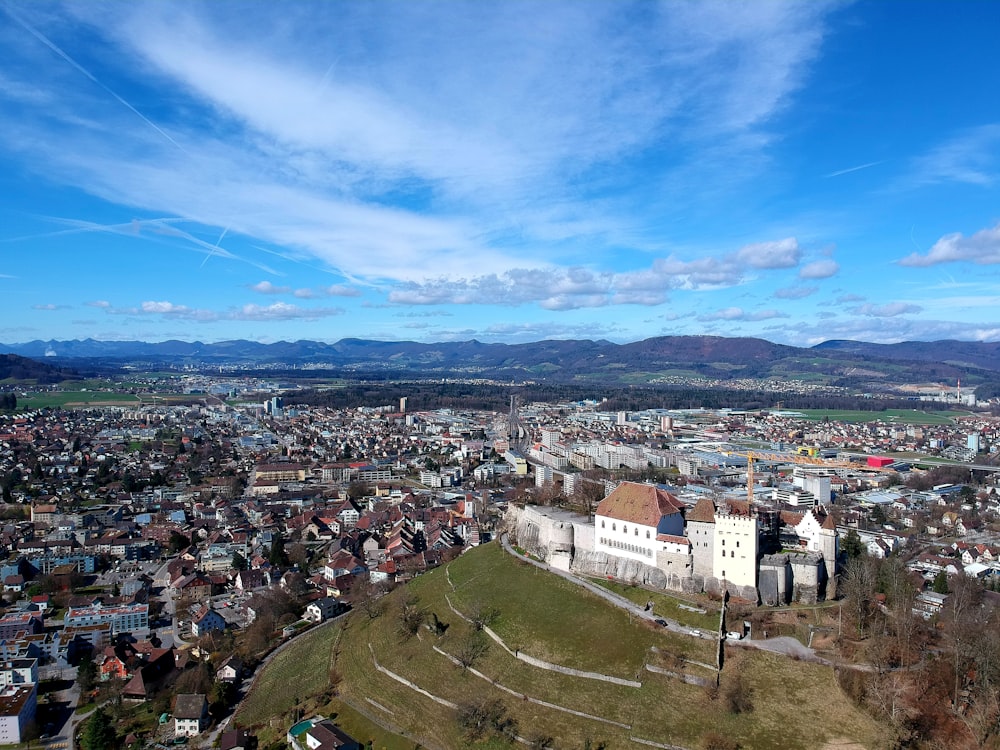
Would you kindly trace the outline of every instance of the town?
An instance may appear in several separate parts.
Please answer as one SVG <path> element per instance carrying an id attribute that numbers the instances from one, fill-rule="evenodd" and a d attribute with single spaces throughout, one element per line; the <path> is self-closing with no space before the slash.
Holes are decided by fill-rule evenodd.
<path id="1" fill-rule="evenodd" d="M 147 747 L 190 741 L 229 749 L 253 742 L 245 728 L 224 730 L 262 661 L 274 647 L 506 532 L 530 556 L 557 570 L 710 600 L 724 597 L 757 609 L 852 600 L 851 560 L 898 559 L 916 584 L 908 615 L 943 623 L 950 578 L 968 579 L 988 594 L 1000 583 L 1000 502 L 993 464 L 1000 451 L 997 421 L 972 414 L 931 424 L 810 420 L 793 411 L 682 410 L 604 411 L 599 401 L 521 404 L 515 395 L 504 413 L 454 409 L 410 411 L 405 398 L 394 404 L 338 409 L 296 404 L 294 391 L 266 393 L 255 402 L 225 381 L 204 384 L 207 396 L 194 404 L 41 409 L 0 416 L 4 603 L 0 744 L 40 740 L 54 747 L 73 747 L 77 705 L 93 707 L 83 741 L 111 734 L 122 745 Z M 349 748 L 358 744 L 333 723 L 320 717 L 289 734 L 289 742 Z M 156 723 L 114 724 L 135 705 L 150 705 Z M 732 638 L 767 635 L 740 630 Z"/>

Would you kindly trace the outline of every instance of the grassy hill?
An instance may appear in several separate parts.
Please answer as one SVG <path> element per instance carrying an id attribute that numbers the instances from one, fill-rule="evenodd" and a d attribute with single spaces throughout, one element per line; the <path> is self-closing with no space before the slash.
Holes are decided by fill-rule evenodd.
<path id="1" fill-rule="evenodd" d="M 516 723 L 516 734 L 548 748 L 581 748 L 606 743 L 607 749 L 644 746 L 703 748 L 707 734 L 715 732 L 748 748 L 821 748 L 834 742 L 838 748 L 880 747 L 886 738 L 882 729 L 843 695 L 830 668 L 749 650 L 734 649 L 728 655 L 719 688 L 714 690 L 647 670 L 647 665 L 711 679 L 715 672 L 690 662 L 712 662 L 711 642 L 673 634 L 636 619 L 571 583 L 510 557 L 496 543 L 475 548 L 451 563 L 385 596 L 383 614 L 372 619 L 360 608 L 345 621 L 336 640 L 324 638 L 325 647 L 309 657 L 325 661 L 331 654 L 335 673 L 341 680 L 333 704 L 313 704 L 329 715 L 346 705 L 354 708 L 343 715 L 357 732 L 366 732 L 372 725 L 358 722 L 358 712 L 406 737 L 376 737 L 376 747 L 481 748 L 506 747 L 510 743 L 496 736 L 473 741 L 460 729 L 455 708 L 495 701 Z M 492 612 L 491 629 L 513 651 L 565 667 L 642 683 L 637 687 L 551 671 L 524 663 L 453 611 L 467 615 Z M 426 626 L 410 634 L 402 616 L 408 610 L 448 624 L 442 635 Z M 466 660 L 486 643 L 468 670 L 454 664 L 454 659 Z M 289 670 L 276 660 L 273 669 Z"/>

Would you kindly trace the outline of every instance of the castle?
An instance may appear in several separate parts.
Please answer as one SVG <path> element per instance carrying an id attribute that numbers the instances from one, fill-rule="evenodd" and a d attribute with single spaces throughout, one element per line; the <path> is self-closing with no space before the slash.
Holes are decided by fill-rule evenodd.
<path id="1" fill-rule="evenodd" d="M 689 508 L 673 494 L 653 485 L 623 482 L 600 502 L 592 518 L 555 508 L 538 506 L 510 507 L 507 524 L 521 546 L 556 568 L 683 592 L 729 593 L 743 599 L 774 605 L 795 601 L 810 603 L 832 595 L 838 548 L 837 532 L 832 517 L 815 508 L 801 513 L 769 512 L 738 500 L 719 503 L 704 498 Z M 782 526 L 795 551 L 776 555 Z"/>

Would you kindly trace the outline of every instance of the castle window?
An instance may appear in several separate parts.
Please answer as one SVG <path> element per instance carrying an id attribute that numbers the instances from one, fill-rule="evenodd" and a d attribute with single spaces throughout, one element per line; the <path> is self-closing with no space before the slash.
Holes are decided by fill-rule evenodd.
<path id="1" fill-rule="evenodd" d="M 627 534 L 627 526 L 623 525 L 623 534 Z"/>
<path id="2" fill-rule="evenodd" d="M 735 551 L 731 551 L 731 558 L 734 558 L 735 556 Z"/>
<path id="3" fill-rule="evenodd" d="M 650 537 L 650 532 L 647 528 L 646 534 L 646 538 L 649 539 Z"/>
<path id="4" fill-rule="evenodd" d="M 612 527 L 612 531 L 616 531 L 616 524 L 613 523 Z"/>
<path id="5" fill-rule="evenodd" d="M 605 522 L 602 518 L 601 527 L 601 528 L 605 528 Z"/>
<path id="6" fill-rule="evenodd" d="M 722 546 L 725 546 L 725 540 L 723 537 L 722 542 Z"/>
<path id="7" fill-rule="evenodd" d="M 737 549 L 740 545 L 740 543 L 738 539 L 736 543 Z"/>
<path id="8" fill-rule="evenodd" d="M 634 535 L 637 536 L 638 536 L 638 528 L 637 526 L 634 530 Z"/>
<path id="9" fill-rule="evenodd" d="M 721 573 L 722 578 L 725 578 L 726 576 L 725 570 L 722 570 Z"/>

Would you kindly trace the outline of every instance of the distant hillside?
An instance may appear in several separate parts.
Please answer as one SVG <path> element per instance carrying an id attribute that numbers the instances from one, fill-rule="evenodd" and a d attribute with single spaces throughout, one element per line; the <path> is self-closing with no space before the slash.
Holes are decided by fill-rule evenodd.
<path id="1" fill-rule="evenodd" d="M 67 380 L 79 379 L 80 375 L 74 370 L 54 366 L 25 357 L 12 354 L 0 354 L 0 380 L 30 381 L 42 384 L 48 384 L 60 382 Z"/>
<path id="2" fill-rule="evenodd" d="M 1000 372 L 1000 342 L 971 342 L 952 340 L 943 340 L 930 342 L 916 341 L 901 342 L 894 344 L 879 344 L 847 340 L 829 340 L 818 345 L 813 349 L 852 354 L 858 354 L 884 360 L 899 360 L 937 362 L 963 367 L 971 367 Z"/>
<path id="3" fill-rule="evenodd" d="M 378 341 L 350 338 L 331 343 L 304 340 L 266 344 L 242 340 L 207 343 L 174 340 L 154 343 L 138 341 L 54 340 L 0 345 L 0 351 L 74 368 L 103 366 L 172 367 L 218 366 L 322 369 L 372 377 L 478 377 L 515 381 L 530 380 L 569 384 L 645 384 L 699 378 L 721 382 L 744 378 L 793 380 L 836 385 L 869 391 L 900 383 L 961 381 L 970 385 L 1000 384 L 1000 344 L 956 341 L 918 342 L 884 345 L 850 341 L 829 341 L 809 349 L 777 344 L 762 339 L 709 336 L 663 336 L 625 344 L 587 340 L 549 340 L 519 344 L 485 343 L 478 341 L 423 343 L 408 341 Z"/>

